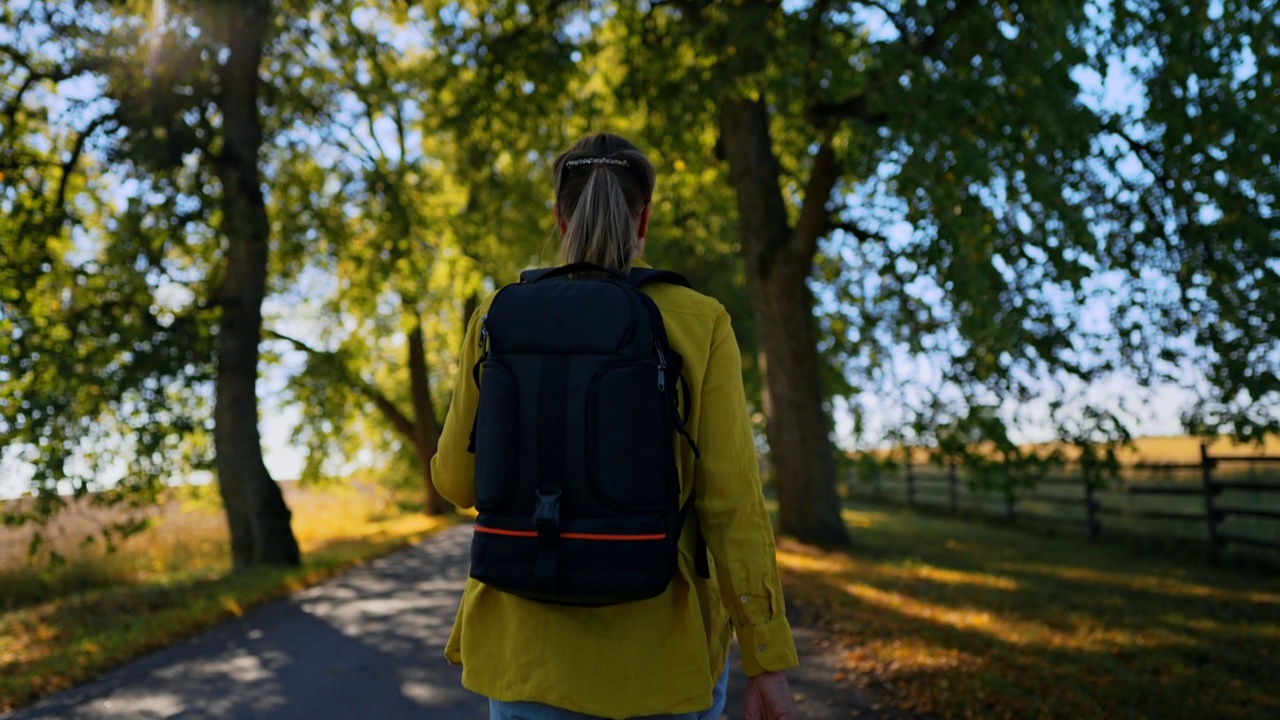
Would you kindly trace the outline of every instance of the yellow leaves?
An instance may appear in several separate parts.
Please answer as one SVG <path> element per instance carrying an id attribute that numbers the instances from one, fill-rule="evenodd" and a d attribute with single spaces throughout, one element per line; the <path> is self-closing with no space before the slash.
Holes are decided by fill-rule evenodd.
<path id="1" fill-rule="evenodd" d="M 777 557 L 789 600 L 829 631 L 833 643 L 847 648 L 837 679 L 881 686 L 897 706 L 946 718 L 991 718 L 1170 717 L 1168 708 L 1177 708 L 1178 716 L 1249 717 L 1280 702 L 1264 658 L 1275 657 L 1280 643 L 1280 624 L 1273 622 L 1280 592 L 1275 580 L 1179 567 L 1152 557 L 1137 574 L 1098 546 L 1035 537 L 1018 532 L 890 513 L 845 511 L 846 517 L 863 523 L 853 534 L 854 550 L 831 553 L 782 539 Z"/>
<path id="2" fill-rule="evenodd" d="M 832 559 L 811 556 L 807 557 L 790 553 L 778 552 L 778 562 L 780 566 L 799 571 L 814 573 L 834 573 L 846 568 L 845 564 Z"/>
<path id="3" fill-rule="evenodd" d="M 883 518 L 883 513 L 870 513 L 863 511 L 854 511 L 846 509 L 842 511 L 842 517 L 846 524 L 852 528 L 870 528 L 878 519 Z M 764 418 L 761 414 L 761 422 Z"/>
<path id="4" fill-rule="evenodd" d="M 1083 567 L 1051 565 L 1038 563 L 1007 563 L 1000 566 L 1003 570 L 1022 573 L 1030 572 L 1076 582 L 1089 583 L 1105 586 L 1112 586 L 1119 590 L 1141 591 L 1171 597 L 1176 596 L 1214 600 L 1280 605 L 1280 593 L 1255 590 L 1234 590 L 1162 575 L 1112 572 Z"/>
<path id="5" fill-rule="evenodd" d="M 873 586 L 861 583 L 848 583 L 841 586 L 846 593 L 869 604 L 915 618 L 943 624 L 959 629 L 977 631 L 989 634 L 1011 644 L 1022 644 L 1033 634 L 1025 623 L 998 619 L 986 611 L 971 607 L 950 607 L 944 604 L 925 602 L 900 593 L 887 592 Z"/>
<path id="6" fill-rule="evenodd" d="M 47 642 L 58 638 L 61 634 L 59 630 L 54 626 L 46 622 L 39 622 L 33 629 L 31 634 L 34 639 L 41 642 Z"/>
<path id="7" fill-rule="evenodd" d="M 996 575 L 964 572 L 932 567 L 913 568 L 910 572 L 914 577 L 945 585 L 970 585 L 1008 591 L 1017 591 L 1019 586 L 1016 580 Z"/>
<path id="8" fill-rule="evenodd" d="M 846 660 L 851 666 L 866 669 L 871 666 L 880 671 L 910 669 L 914 671 L 971 668 L 981 663 L 981 658 L 955 649 L 942 647 L 917 638 L 900 638 L 870 643 L 846 654 Z"/>
<path id="9" fill-rule="evenodd" d="M 235 617 L 242 617 L 244 613 L 243 609 L 236 598 L 228 596 L 224 596 L 220 598 L 220 607 Z"/>

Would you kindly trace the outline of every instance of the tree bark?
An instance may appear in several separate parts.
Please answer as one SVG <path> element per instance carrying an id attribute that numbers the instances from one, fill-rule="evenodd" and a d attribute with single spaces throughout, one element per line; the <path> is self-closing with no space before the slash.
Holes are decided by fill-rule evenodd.
<path id="1" fill-rule="evenodd" d="M 259 159 L 262 131 L 258 108 L 259 69 L 270 13 L 269 0 L 249 0 L 224 5 L 223 31 L 228 53 L 221 71 L 218 100 L 223 120 L 223 149 L 216 161 L 223 191 L 221 229 L 227 241 L 225 276 L 216 296 L 222 311 L 218 338 L 214 437 L 219 488 L 223 496 L 230 530 L 234 565 L 237 569 L 258 565 L 298 565 L 301 555 L 290 525 L 291 514 L 262 457 L 256 389 L 262 319 L 261 306 L 266 290 L 269 224 L 260 182 Z"/>
<path id="2" fill-rule="evenodd" d="M 441 428 L 435 413 L 430 391 L 430 380 L 425 349 L 425 336 L 420 317 L 415 317 L 415 324 L 409 335 L 409 366 L 411 377 L 412 401 L 415 415 L 413 425 L 413 445 L 422 470 L 425 493 L 425 513 L 431 517 L 446 514 L 451 508 L 451 504 L 440 495 L 434 485 L 431 473 L 431 459 L 437 451 Z"/>
<path id="3" fill-rule="evenodd" d="M 847 545 L 849 536 L 840 514 L 830 419 L 824 408 L 825 396 L 821 385 L 812 296 L 807 285 L 819 239 L 825 230 L 826 206 L 838 174 L 831 148 L 824 145 L 815 158 L 804 206 L 795 228 L 790 227 L 779 179 L 781 169 L 773 152 L 767 108 L 763 100 L 731 96 L 722 101 L 720 119 L 721 137 L 737 199 L 739 228 L 747 285 L 760 339 L 764 385 L 764 405 L 773 471 L 778 495 L 780 531 L 805 542 L 824 545 Z"/>

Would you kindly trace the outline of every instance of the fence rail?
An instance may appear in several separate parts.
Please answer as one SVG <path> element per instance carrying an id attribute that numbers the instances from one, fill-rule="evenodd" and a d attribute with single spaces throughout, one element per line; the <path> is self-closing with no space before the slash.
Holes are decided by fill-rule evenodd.
<path id="1" fill-rule="evenodd" d="M 1135 485 L 1125 486 L 1122 492 L 1133 494 L 1168 495 L 1200 495 L 1203 491 L 1200 487 L 1187 487 L 1168 485 Z"/>
<path id="2" fill-rule="evenodd" d="M 1259 521 L 1275 528 L 1275 536 L 1280 537 L 1280 482 L 1221 480 L 1216 477 L 1217 468 L 1223 463 L 1280 464 L 1280 456 L 1210 455 L 1207 446 L 1201 444 L 1199 463 L 1158 464 L 1147 463 L 1128 467 L 1135 470 L 1194 470 L 1200 473 L 1199 483 L 1183 484 L 1154 482 L 1132 483 L 1113 489 L 1096 487 L 1078 477 L 1060 476 L 1045 479 L 1029 490 L 1002 489 L 979 495 L 969 493 L 971 500 L 980 499 L 986 507 L 1002 501 L 1004 514 L 1012 521 L 1022 516 L 1043 520 L 1086 525 L 1089 538 L 1097 538 L 1118 519 L 1123 520 L 1197 522 L 1204 523 L 1211 552 L 1217 554 L 1229 544 L 1280 550 L 1280 541 L 1223 530 L 1223 523 L 1234 517 Z M 943 477 L 933 473 L 920 473 L 921 467 L 907 461 L 903 474 L 906 504 L 937 506 L 942 503 L 953 514 L 960 513 L 961 497 L 960 471 L 955 462 L 947 463 Z M 1130 506 L 1147 496 L 1155 504 L 1165 497 L 1169 501 L 1202 497 L 1202 509 Z M 1239 507 L 1240 501 L 1228 497 L 1225 506 L 1219 503 L 1223 492 L 1254 492 L 1275 500 L 1258 507 Z M 1033 511 L 1034 506 L 1058 508 L 1081 508 L 1081 516 L 1050 515 Z M 877 474 L 869 478 L 872 495 L 887 496 L 885 478 Z M 1065 489 L 1077 489 L 1081 491 L 1075 498 L 1060 493 Z"/>

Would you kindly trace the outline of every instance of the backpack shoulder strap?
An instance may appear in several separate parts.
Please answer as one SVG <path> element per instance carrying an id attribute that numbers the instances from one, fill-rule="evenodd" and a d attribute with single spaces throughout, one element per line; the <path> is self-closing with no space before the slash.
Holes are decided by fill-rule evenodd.
<path id="1" fill-rule="evenodd" d="M 682 275 L 673 271 L 649 268 L 631 268 L 629 278 L 631 285 L 638 288 L 644 285 L 656 282 L 663 282 L 691 288 L 690 282 Z"/>
<path id="2" fill-rule="evenodd" d="M 536 281 L 556 268 L 550 267 L 545 268 L 541 268 L 525 270 L 520 273 L 520 282 L 525 283 L 531 283 Z"/>

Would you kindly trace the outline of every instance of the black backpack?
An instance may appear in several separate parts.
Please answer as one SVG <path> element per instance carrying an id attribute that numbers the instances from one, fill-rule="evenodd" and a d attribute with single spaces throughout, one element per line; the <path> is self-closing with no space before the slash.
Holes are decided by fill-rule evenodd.
<path id="1" fill-rule="evenodd" d="M 658 307 L 638 288 L 654 281 L 690 286 L 683 277 L 670 271 L 633 269 L 628 277 L 583 263 L 524 272 L 520 282 L 500 289 L 480 325 L 481 358 L 472 372 L 481 391 L 469 449 L 475 453 L 476 519 L 470 574 L 487 585 L 530 599 L 566 605 L 601 606 L 652 598 L 663 592 L 677 571 L 677 543 L 692 499 L 682 507 L 673 443 L 676 432 L 695 444 L 685 431 L 679 400 L 688 400 L 679 355 L 670 347 Z M 706 576 L 705 549 L 699 536 L 698 571 Z"/>

